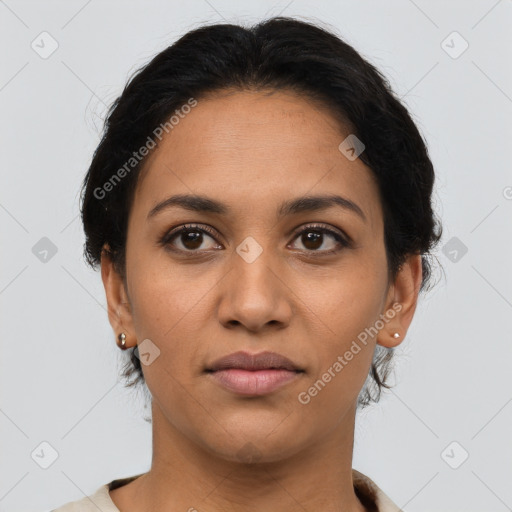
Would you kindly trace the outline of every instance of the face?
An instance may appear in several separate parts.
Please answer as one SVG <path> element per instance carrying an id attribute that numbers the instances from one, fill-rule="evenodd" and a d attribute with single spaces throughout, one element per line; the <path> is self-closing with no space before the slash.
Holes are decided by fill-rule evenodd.
<path id="1" fill-rule="evenodd" d="M 354 415 L 357 398 L 367 376 L 376 342 L 393 344 L 390 332 L 403 331 L 405 320 L 396 313 L 377 334 L 366 332 L 388 313 L 396 301 L 409 299 L 388 278 L 383 218 L 378 189 L 370 170 L 359 159 L 349 160 L 337 147 L 349 134 L 323 106 L 289 92 L 222 92 L 202 99 L 165 137 L 149 157 L 138 185 L 129 220 L 126 254 L 126 289 L 105 270 L 104 276 L 110 305 L 117 309 L 118 315 L 110 320 L 117 332 L 125 331 L 132 346 L 145 340 L 148 364 L 141 365 L 154 403 L 172 430 L 225 460 L 236 460 L 249 449 L 268 462 L 290 456 L 345 428 Z M 240 351 L 254 354 L 270 350 L 288 358 L 300 371 L 271 370 L 249 378 L 247 371 L 207 372 L 218 358 Z M 161 203 L 174 195 L 199 196 L 208 201 L 180 204 L 176 201 L 163 207 Z M 304 201 L 286 209 L 301 197 L 341 197 L 337 202 Z M 119 302 L 116 306 L 114 288 L 119 285 Z"/>

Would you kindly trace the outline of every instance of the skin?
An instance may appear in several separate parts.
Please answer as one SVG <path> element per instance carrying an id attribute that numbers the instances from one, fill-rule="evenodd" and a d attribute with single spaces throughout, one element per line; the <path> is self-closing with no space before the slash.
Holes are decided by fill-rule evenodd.
<path id="1" fill-rule="evenodd" d="M 159 357 L 142 369 L 152 397 L 153 455 L 151 470 L 128 485 L 109 492 L 113 501 L 122 512 L 158 510 L 251 511 L 344 510 L 362 512 L 365 508 L 354 493 L 351 470 L 357 397 L 368 373 L 376 343 L 393 348 L 404 339 L 415 312 L 421 279 L 421 255 L 410 255 L 393 283 L 388 280 L 383 218 L 377 185 L 370 170 L 358 159 L 350 161 L 337 148 L 349 133 L 322 105 L 288 91 L 224 91 L 201 99 L 148 157 L 128 220 L 126 284 L 105 253 L 100 266 L 109 309 L 109 319 L 115 333 L 125 332 L 130 348 L 148 338 L 160 351 Z M 224 389 L 203 372 L 216 359 L 239 350 L 254 352 L 269 350 L 283 354 L 304 369 L 304 373 L 275 392 L 261 397 L 242 397 Z M 403 307 L 306 406 L 296 398 L 313 385 L 363 331 L 398 303 Z M 277 220 L 276 212 L 281 202 L 306 195 L 336 194 L 358 204 L 367 220 L 339 207 L 290 215 Z M 193 212 L 174 206 L 147 220 L 148 212 L 159 202 L 177 193 L 203 195 L 226 204 L 233 212 L 227 215 Z M 213 238 L 206 232 L 195 246 L 179 235 L 169 245 L 176 249 L 175 253 L 158 242 L 171 229 L 188 223 L 212 226 L 218 234 Z M 350 236 L 353 246 L 342 248 L 331 235 L 324 235 L 315 246 L 298 232 L 313 222 Z M 235 251 L 247 236 L 254 237 L 263 252 L 250 264 Z M 241 460 L 240 451 L 255 454 L 258 462 Z M 327 255 L 322 252 L 338 246 L 339 252 Z"/>

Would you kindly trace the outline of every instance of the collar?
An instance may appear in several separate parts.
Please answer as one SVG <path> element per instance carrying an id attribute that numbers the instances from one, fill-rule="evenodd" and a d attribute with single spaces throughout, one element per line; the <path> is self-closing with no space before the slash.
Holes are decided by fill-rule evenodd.
<path id="1" fill-rule="evenodd" d="M 353 483 L 356 494 L 360 500 L 369 512 L 403 512 L 370 478 L 354 469 L 352 471 Z M 93 494 L 69 505 L 76 506 L 78 508 L 65 508 L 66 506 L 52 512 L 70 512 L 76 510 L 96 512 L 98 505 L 103 512 L 120 512 L 110 497 L 109 491 L 124 486 L 145 473 L 139 474 L 113 480 L 97 489 Z"/>

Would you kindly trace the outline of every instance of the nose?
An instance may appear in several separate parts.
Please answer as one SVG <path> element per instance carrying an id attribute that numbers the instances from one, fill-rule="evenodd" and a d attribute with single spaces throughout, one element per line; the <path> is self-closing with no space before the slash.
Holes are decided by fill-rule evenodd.
<path id="1" fill-rule="evenodd" d="M 219 320 L 224 327 L 232 329 L 238 326 L 254 333 L 270 329 L 282 329 L 289 325 L 293 310 L 291 300 L 292 294 L 283 277 L 283 273 L 276 267 L 276 263 L 267 258 L 264 250 L 253 262 L 244 260 L 237 252 L 233 253 L 232 264 L 228 273 L 219 284 L 220 301 L 218 309 Z"/>

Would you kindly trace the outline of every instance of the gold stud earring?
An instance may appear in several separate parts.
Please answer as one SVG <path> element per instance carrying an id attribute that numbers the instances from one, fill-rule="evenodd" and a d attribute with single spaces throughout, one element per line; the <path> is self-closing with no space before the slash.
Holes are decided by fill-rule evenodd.
<path id="1" fill-rule="evenodd" d="M 122 350 L 126 350 L 128 348 L 126 345 L 126 334 L 124 333 L 120 333 L 117 338 L 117 344 Z"/>

